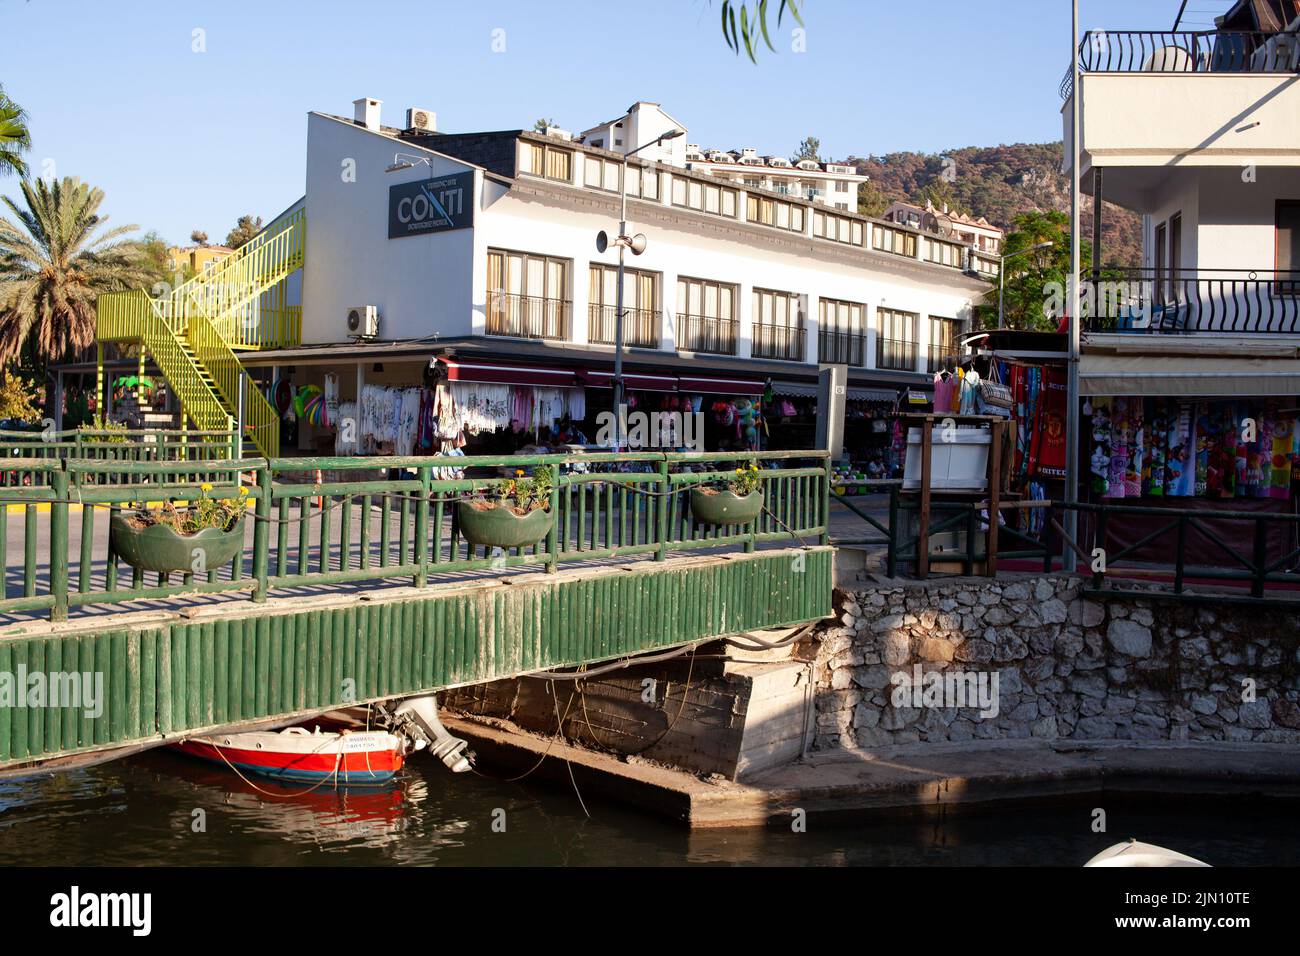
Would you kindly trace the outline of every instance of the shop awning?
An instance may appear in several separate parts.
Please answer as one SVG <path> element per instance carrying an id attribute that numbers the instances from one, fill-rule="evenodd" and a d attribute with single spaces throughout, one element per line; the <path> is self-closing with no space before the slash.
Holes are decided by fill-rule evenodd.
<path id="1" fill-rule="evenodd" d="M 526 385 L 550 387 L 576 387 L 579 383 L 573 370 L 460 361 L 440 357 L 439 362 L 446 366 L 448 380 L 453 381 L 489 384 Z"/>
<path id="2" fill-rule="evenodd" d="M 1234 397 L 1300 395 L 1300 359 L 1178 355 L 1113 355 L 1085 353 L 1080 360 L 1080 391 L 1082 395 L 1103 396 Z"/>
<path id="3" fill-rule="evenodd" d="M 678 389 L 683 392 L 728 395 L 762 395 L 765 389 L 764 383 L 752 380 L 706 377 L 678 376 Z"/>
<path id="4" fill-rule="evenodd" d="M 674 376 L 659 376 L 644 374 L 624 373 L 623 378 L 625 390 L 672 392 L 678 391 L 678 379 Z M 579 377 L 588 387 L 603 388 L 613 388 L 613 372 L 584 370 L 578 372 Z"/>
<path id="5" fill-rule="evenodd" d="M 857 387 L 850 386 L 847 391 L 847 399 L 851 401 L 861 401 L 885 403 L 894 403 L 898 397 L 897 391 L 888 389 L 880 389 Z"/>

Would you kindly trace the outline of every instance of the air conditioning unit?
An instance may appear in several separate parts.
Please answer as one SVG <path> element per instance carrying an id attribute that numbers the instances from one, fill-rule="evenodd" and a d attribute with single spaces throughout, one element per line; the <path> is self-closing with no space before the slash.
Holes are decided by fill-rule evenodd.
<path id="1" fill-rule="evenodd" d="M 406 114 L 406 126 L 408 130 L 412 130 L 431 133 L 436 131 L 436 113 L 430 110 L 418 108 L 408 108 Z"/>
<path id="2" fill-rule="evenodd" d="M 357 339 L 374 339 L 378 335 L 380 319 L 377 305 L 367 305 L 348 308 L 346 323 L 348 336 Z"/>

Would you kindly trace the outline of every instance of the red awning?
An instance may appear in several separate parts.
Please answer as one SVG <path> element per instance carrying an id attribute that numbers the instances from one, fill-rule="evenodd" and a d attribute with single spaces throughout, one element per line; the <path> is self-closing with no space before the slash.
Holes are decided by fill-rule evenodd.
<path id="1" fill-rule="evenodd" d="M 526 385 L 549 387 L 574 387 L 580 384 L 573 369 L 553 369 L 492 363 L 471 362 L 440 358 L 440 362 L 446 366 L 448 381 L 470 382 L 489 384 Z"/>
<path id="2" fill-rule="evenodd" d="M 751 380 L 679 376 L 679 391 L 729 395 L 762 395 L 764 391 L 763 383 Z"/>
<path id="3" fill-rule="evenodd" d="M 674 376 L 665 376 L 625 373 L 623 377 L 625 390 L 668 392 L 676 392 L 678 388 L 678 379 Z M 613 373 L 583 369 L 579 374 L 587 386 L 598 388 L 613 388 Z"/>

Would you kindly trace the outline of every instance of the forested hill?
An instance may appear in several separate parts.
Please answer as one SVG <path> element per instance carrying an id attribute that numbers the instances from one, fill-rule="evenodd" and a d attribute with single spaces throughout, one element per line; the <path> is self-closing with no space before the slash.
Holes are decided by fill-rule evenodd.
<path id="1" fill-rule="evenodd" d="M 982 216 L 1000 227 L 1009 228 L 1017 214 L 1034 210 L 1069 211 L 1070 178 L 1061 172 L 1062 146 L 1061 142 L 961 148 L 940 155 L 909 152 L 840 160 L 871 176 L 875 188 L 866 190 L 865 201 L 875 207 L 862 210 L 876 215 L 893 200 L 923 201 L 929 196 L 939 205 L 946 200 L 952 207 L 975 216 Z M 1139 215 L 1106 203 L 1103 212 L 1103 261 L 1109 265 L 1140 265 L 1141 246 Z M 1083 197 L 1084 239 L 1091 239 L 1092 197 Z"/>

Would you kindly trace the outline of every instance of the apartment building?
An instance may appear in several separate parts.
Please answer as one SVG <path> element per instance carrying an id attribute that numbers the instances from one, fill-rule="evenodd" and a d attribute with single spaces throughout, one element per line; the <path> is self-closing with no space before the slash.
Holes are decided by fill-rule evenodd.
<path id="1" fill-rule="evenodd" d="M 953 239 L 995 257 L 1001 253 L 1004 231 L 983 217 L 973 217 L 952 209 L 946 203 L 936 208 L 932 201 L 927 200 L 924 206 L 900 201 L 892 203 L 882 215 L 882 219 Z"/>

